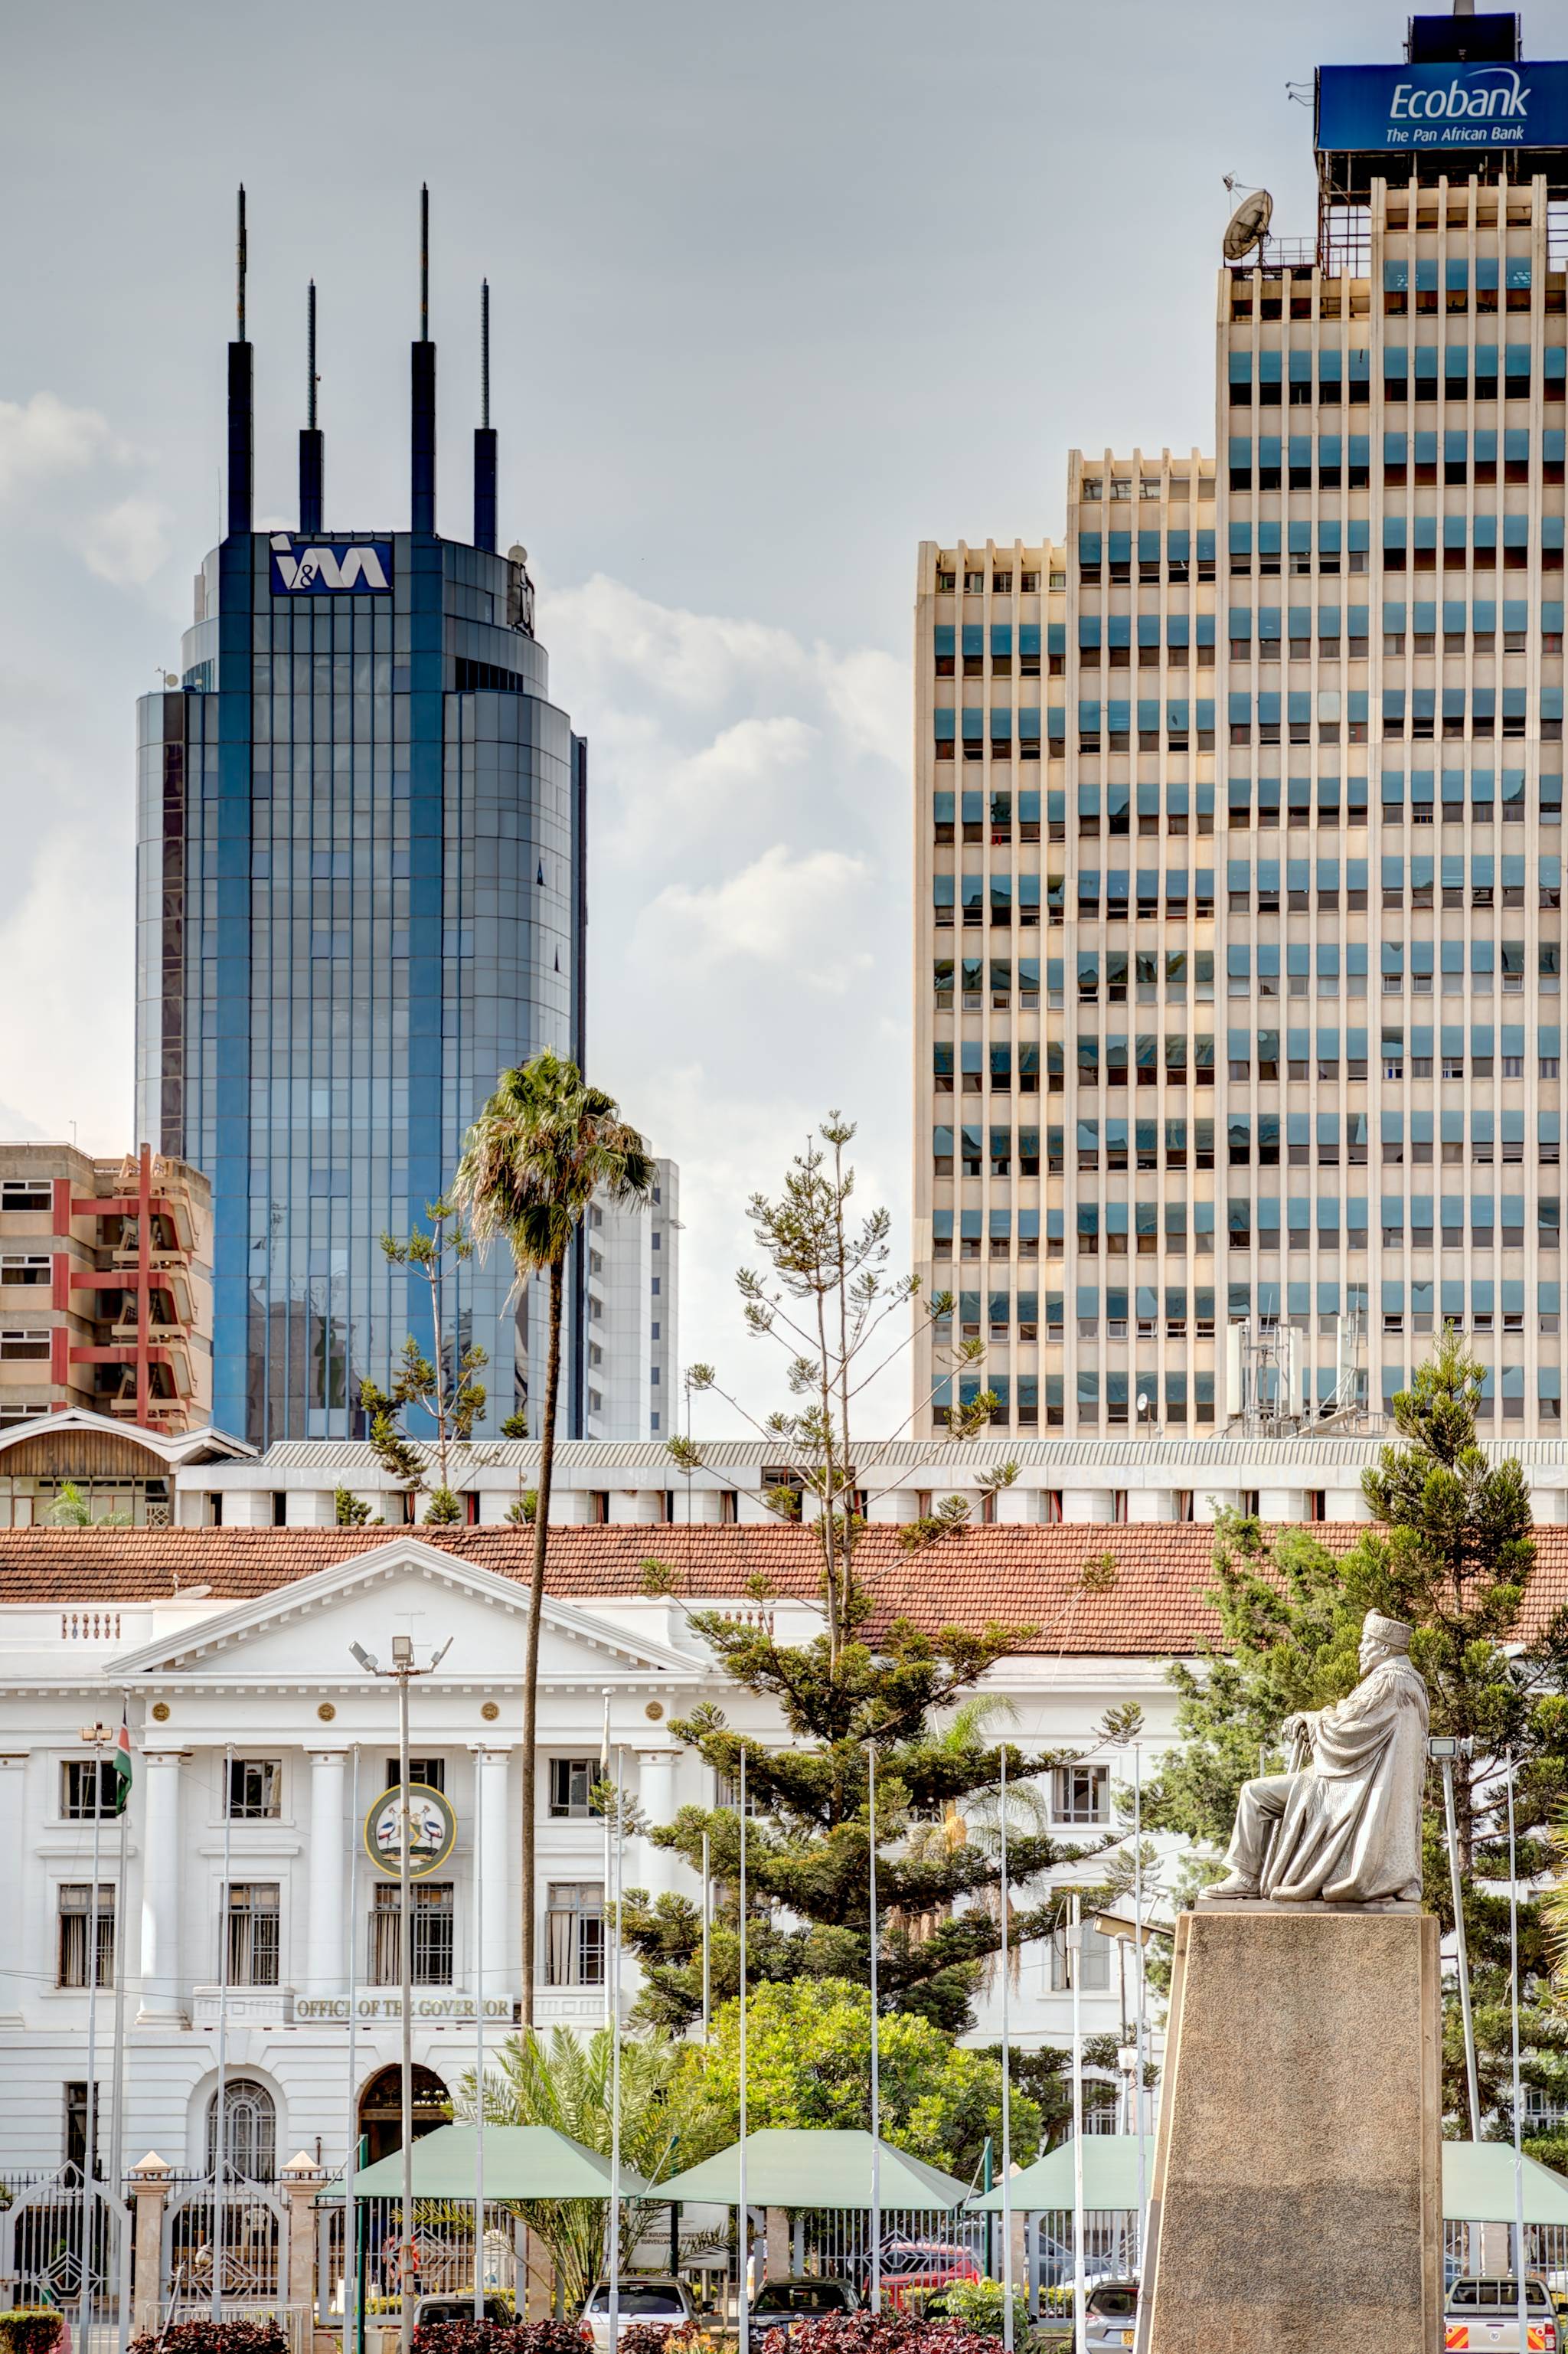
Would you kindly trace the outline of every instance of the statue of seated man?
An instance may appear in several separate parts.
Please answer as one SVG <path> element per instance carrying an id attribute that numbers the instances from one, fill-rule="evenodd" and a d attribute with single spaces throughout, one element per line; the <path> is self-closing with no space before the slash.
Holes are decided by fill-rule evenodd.
<path id="1" fill-rule="evenodd" d="M 1421 1899 L 1421 1809 L 1429 1711 L 1426 1686 L 1409 1659 L 1410 1626 L 1369 1610 L 1360 1649 L 1361 1682 L 1344 1702 L 1286 1720 L 1282 1734 L 1310 1753 L 1303 1769 L 1249 1780 L 1242 1786 L 1225 1877 L 1201 1893 L 1209 1903 L 1253 1899 L 1372 1905 Z"/>

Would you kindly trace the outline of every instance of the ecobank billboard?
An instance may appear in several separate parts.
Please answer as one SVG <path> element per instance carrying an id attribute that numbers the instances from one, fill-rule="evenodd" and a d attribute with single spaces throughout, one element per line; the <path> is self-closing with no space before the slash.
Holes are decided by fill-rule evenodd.
<path id="1" fill-rule="evenodd" d="M 1568 149 L 1568 61 L 1521 65 L 1506 64 L 1327 67 L 1319 69 L 1316 145 L 1322 152 Z"/>

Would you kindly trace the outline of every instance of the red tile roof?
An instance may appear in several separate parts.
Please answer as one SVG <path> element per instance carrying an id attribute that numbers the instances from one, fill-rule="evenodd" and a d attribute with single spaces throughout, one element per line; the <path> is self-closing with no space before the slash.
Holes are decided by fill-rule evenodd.
<path id="1" fill-rule="evenodd" d="M 976 1629 L 993 1618 L 1038 1629 L 1020 1649 L 1036 1654 L 1124 1655 L 1187 1653 L 1217 1633 L 1216 1618 L 1202 1597 L 1211 1584 L 1212 1530 L 1203 1524 L 979 1526 L 908 1555 L 892 1525 L 869 1528 L 857 1553 L 857 1572 L 874 1600 L 873 1635 L 903 1615 L 928 1631 L 951 1621 Z M 242 1603 L 408 1534 L 524 1584 L 531 1571 L 532 1532 L 506 1527 L 461 1529 L 48 1530 L 0 1532 L 0 1605 L 89 1605 L 170 1598 L 179 1588 L 207 1585 L 215 1600 Z M 725 1527 L 616 1524 L 551 1532 L 546 1591 L 577 1604 L 641 1593 L 645 1562 L 655 1557 L 674 1572 L 674 1594 L 692 1602 L 744 1600 L 748 1580 L 761 1572 L 777 1596 L 813 1600 L 819 1592 L 819 1553 L 812 1531 L 769 1525 Z M 1568 1525 L 1537 1529 L 1539 1564 L 1527 1614 L 1531 1628 L 1568 1602 Z M 1360 1534 L 1355 1523 L 1328 1523 L 1315 1532 L 1332 1551 L 1345 1551 Z"/>

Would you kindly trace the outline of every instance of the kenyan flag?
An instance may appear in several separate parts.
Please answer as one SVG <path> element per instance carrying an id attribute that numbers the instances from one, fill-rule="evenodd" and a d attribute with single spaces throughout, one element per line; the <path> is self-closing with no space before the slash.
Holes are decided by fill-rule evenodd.
<path id="1" fill-rule="evenodd" d="M 124 1814 L 130 1797 L 132 1779 L 132 1748 L 126 1716 L 123 1711 L 122 1723 L 117 1736 L 112 1757 L 115 1778 L 113 1812 L 117 1817 Z"/>

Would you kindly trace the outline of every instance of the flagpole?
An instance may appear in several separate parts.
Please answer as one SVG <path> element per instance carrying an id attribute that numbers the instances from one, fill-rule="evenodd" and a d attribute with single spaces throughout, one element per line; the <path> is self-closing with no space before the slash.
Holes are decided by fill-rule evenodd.
<path id="1" fill-rule="evenodd" d="M 1518 1914 L 1518 1873 L 1515 1809 L 1515 1759 L 1510 1751 L 1508 1760 L 1507 1798 L 1510 1863 L 1510 1936 L 1511 2053 L 1511 2093 L 1514 2190 L 1514 2245 L 1517 2315 L 1517 2345 L 1527 2345 L 1527 2287 L 1524 2213 Z"/>
<path id="2" fill-rule="evenodd" d="M 612 1844 L 614 1865 L 614 1938 L 607 1979 L 611 1990 L 611 2153 L 609 2323 L 609 2354 L 618 2354 L 620 2317 L 620 1881 L 623 1858 L 621 1787 L 624 1751 L 618 1749 L 614 1800 L 614 1828 Z"/>
<path id="3" fill-rule="evenodd" d="M 123 2168 L 126 1961 L 127 1945 L 129 1805 L 132 1783 L 128 1723 L 128 1695 L 122 1694 L 122 1719 L 116 1763 L 122 1775 L 117 1792 L 120 1829 L 113 1967 L 114 2001 L 111 2139 L 111 2188 L 116 2201 L 122 2197 Z M 130 2331 L 129 2264 L 122 2257 L 119 2286 L 117 2354 L 125 2354 Z"/>
<path id="4" fill-rule="evenodd" d="M 1069 1954 L 1072 1994 L 1072 2111 L 1074 2161 L 1074 2345 L 1076 2354 L 1085 2354 L 1086 2315 L 1083 2076 L 1083 2049 L 1081 1999 L 1082 1946 L 1083 1935 L 1080 1893 L 1075 1887 L 1070 1897 Z"/>
<path id="5" fill-rule="evenodd" d="M 484 2317 L 484 2051 L 482 1950 L 483 1917 L 482 1855 L 483 1755 L 482 1744 L 475 1750 L 475 1772 L 472 1844 L 473 1859 L 473 1972 L 475 2030 L 475 2254 L 472 2310 L 476 2323 Z"/>
<path id="6" fill-rule="evenodd" d="M 98 2184 L 96 2047 L 101 1810 L 101 1742 L 105 1729 L 97 1723 L 82 1734 L 91 1746 L 92 1842 L 86 1981 L 89 1994 L 84 2167 L 81 2207 L 80 2283 L 79 2303 L 79 2339 L 86 2354 L 91 2306 L 93 2213 Z"/>
<path id="7" fill-rule="evenodd" d="M 1009 1986 L 1011 1962 L 1007 1824 L 1007 1753 L 1004 1742 L 1000 1749 L 1000 1883 L 1001 1945 L 1001 2074 L 1002 2268 L 1004 2295 L 1002 2329 L 1005 2354 L 1014 2354 L 1014 2319 L 1012 2225 L 1010 2094 Z"/>
<path id="8" fill-rule="evenodd" d="M 709 2037 L 711 2016 L 710 1928 L 711 1914 L 710 1835 L 705 1829 L 702 1836 L 702 1866 L 703 1886 L 702 1913 L 702 2010 L 703 2040 L 705 2046 Z"/>
<path id="9" fill-rule="evenodd" d="M 739 1988 L 738 2044 L 739 2132 L 737 2150 L 737 2260 L 739 2277 L 738 2354 L 750 2354 L 750 2324 L 748 2285 L 749 2230 L 747 2172 L 747 1833 L 746 1748 L 741 1745 L 739 1766 L 738 1985 Z"/>
<path id="10" fill-rule="evenodd" d="M 343 2354 L 357 2354 L 360 2328 L 359 2221 L 356 2185 L 360 2134 L 357 2087 L 356 1979 L 357 1976 L 357 1864 L 360 1836 L 359 1789 L 360 1748 L 356 1742 L 353 1749 L 347 1901 L 348 1920 L 347 1963 L 348 2039 L 347 2043 L 348 2134 L 344 2171 L 344 2263 L 345 2285 Z"/>
<path id="11" fill-rule="evenodd" d="M 871 2163 L 871 2305 L 874 2317 L 881 2311 L 881 2238 L 879 2032 L 878 2015 L 879 1981 L 878 1958 L 879 1934 L 876 1878 L 877 1850 L 874 1742 L 868 1740 L 868 1876 L 870 1919 L 870 2105 L 872 2142 Z"/>
<path id="12" fill-rule="evenodd" d="M 1146 2242 L 1148 2202 L 1146 2156 L 1143 2120 L 1144 2084 L 1145 1988 L 1141 1860 L 1140 1746 L 1133 1743 L 1134 1778 L 1134 1899 L 1136 1967 L 1134 2131 L 1137 2137 L 1139 2213 L 1137 2242 L 1138 2264 L 1141 2274 Z"/>
<path id="13" fill-rule="evenodd" d="M 222 1797 L 224 1828 L 222 1894 L 218 1919 L 220 1952 L 214 2180 L 214 2245 L 211 2308 L 215 2325 L 222 2320 L 222 2280 L 227 2227 L 227 2048 L 231 1893 L 232 1744 L 225 1747 Z"/>
<path id="14" fill-rule="evenodd" d="M 610 1712 L 610 1688 L 602 1688 L 603 1712 L 599 1778 L 601 1786 L 609 1780 Z M 607 1808 L 604 1819 L 604 1885 L 608 1903 L 612 1878 L 612 1823 L 610 1814 Z M 603 1968 L 605 1997 L 605 2028 L 611 2028 L 611 1972 L 607 1956 Z"/>

